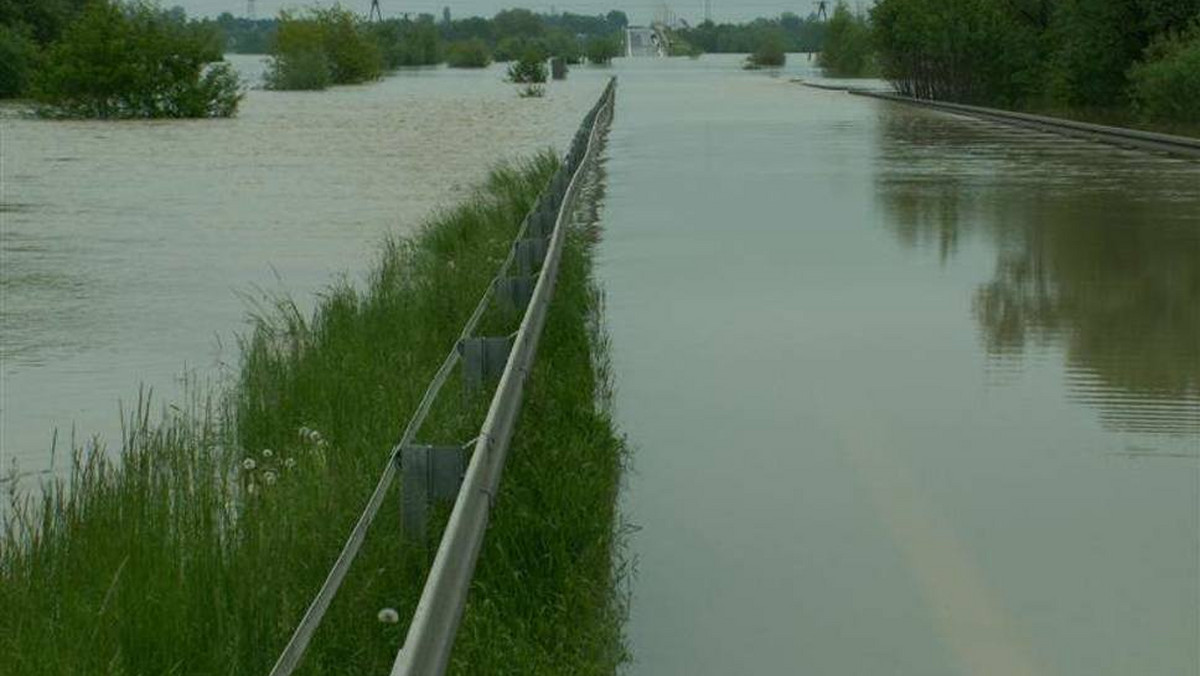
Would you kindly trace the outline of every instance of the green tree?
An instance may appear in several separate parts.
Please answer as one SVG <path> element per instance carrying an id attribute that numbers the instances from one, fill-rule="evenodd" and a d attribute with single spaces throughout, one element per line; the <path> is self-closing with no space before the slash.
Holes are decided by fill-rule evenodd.
<path id="1" fill-rule="evenodd" d="M 38 56 L 37 46 L 23 27 L 0 25 L 0 99 L 20 96 L 27 91 L 33 74 Z"/>
<path id="2" fill-rule="evenodd" d="M 105 118 L 116 117 L 213 117 L 233 115 L 242 95 L 239 80 L 228 64 L 209 65 L 221 61 L 220 39 L 216 32 L 198 24 L 191 24 L 143 2 L 125 4 L 106 0 L 94 0 L 47 53 L 44 66 L 35 76 L 33 86 L 34 97 L 46 105 L 45 114 Z"/>
<path id="3" fill-rule="evenodd" d="M 611 63 L 612 59 L 620 54 L 621 44 L 618 38 L 612 34 L 608 36 L 598 36 L 589 38 L 586 45 L 585 52 L 588 61 L 593 64 L 603 65 Z"/>
<path id="4" fill-rule="evenodd" d="M 1131 96 L 1137 113 L 1144 121 L 1200 125 L 1200 20 L 1189 31 L 1177 34 L 1171 33 L 1157 39 L 1146 52 L 1144 60 L 1130 68 Z"/>
<path id="5" fill-rule="evenodd" d="M 453 68 L 483 68 L 489 65 L 491 59 L 487 45 L 484 41 L 478 38 L 468 40 L 458 41 L 450 44 L 446 51 L 447 64 Z"/>
<path id="6" fill-rule="evenodd" d="M 874 64 L 871 30 L 866 17 L 854 13 L 844 1 L 839 1 L 836 6 L 827 26 L 824 45 L 819 57 L 819 64 L 829 74 L 835 77 L 863 77 L 873 72 Z"/>
<path id="7" fill-rule="evenodd" d="M 349 11 L 338 7 L 326 9 L 314 9 L 301 16 L 287 11 L 281 12 L 277 29 L 271 47 L 272 60 L 266 77 L 268 86 L 275 89 L 322 89 L 331 84 L 354 84 L 376 79 L 382 74 L 384 63 L 382 50 L 365 22 Z"/>

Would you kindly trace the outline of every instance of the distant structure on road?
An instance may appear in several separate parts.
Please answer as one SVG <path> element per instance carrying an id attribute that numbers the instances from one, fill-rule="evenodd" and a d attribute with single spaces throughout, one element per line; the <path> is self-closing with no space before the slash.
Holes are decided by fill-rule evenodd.
<path id="1" fill-rule="evenodd" d="M 372 0 L 368 16 L 368 21 L 377 20 L 381 22 L 383 21 L 379 0 Z"/>
<path id="2" fill-rule="evenodd" d="M 626 57 L 663 57 L 669 53 L 669 41 L 665 27 L 661 24 L 655 23 L 650 27 L 628 26 L 626 30 Z"/>
<path id="3" fill-rule="evenodd" d="M 815 14 L 816 18 L 823 20 L 828 20 L 827 7 L 827 0 L 820 0 L 814 3 L 816 10 Z"/>

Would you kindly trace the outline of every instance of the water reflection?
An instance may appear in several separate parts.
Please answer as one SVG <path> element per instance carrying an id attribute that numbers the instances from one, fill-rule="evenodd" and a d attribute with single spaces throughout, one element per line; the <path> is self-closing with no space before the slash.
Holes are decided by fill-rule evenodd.
<path id="1" fill-rule="evenodd" d="M 1028 131 L 971 122 L 947 125 L 945 116 L 896 108 L 883 113 L 877 193 L 898 239 L 906 246 L 936 250 L 944 262 L 956 254 L 964 238 L 991 251 L 996 263 L 990 279 L 977 286 L 971 306 L 991 358 L 1016 363 L 1036 347 L 1061 349 L 1072 399 L 1096 408 L 1107 426 L 1126 431 L 1191 435 L 1200 434 L 1200 168 L 1193 163 L 1097 146 L 1050 136 L 1031 144 Z"/>

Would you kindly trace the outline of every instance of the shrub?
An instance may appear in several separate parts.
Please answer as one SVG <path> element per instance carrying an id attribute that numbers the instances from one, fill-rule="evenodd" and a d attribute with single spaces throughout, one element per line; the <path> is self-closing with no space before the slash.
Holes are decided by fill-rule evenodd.
<path id="1" fill-rule="evenodd" d="M 22 95 L 28 88 L 37 56 L 37 49 L 35 44 L 27 33 L 19 28 L 0 25 L 0 98 L 8 98 Z"/>
<path id="2" fill-rule="evenodd" d="M 526 52 L 519 60 L 508 66 L 507 77 L 509 81 L 519 84 L 537 84 L 547 82 L 547 68 L 543 58 L 536 52 L 531 50 Z"/>
<path id="3" fill-rule="evenodd" d="M 437 27 L 430 17 L 424 15 L 416 21 L 392 19 L 377 23 L 369 24 L 372 35 L 380 47 L 384 65 L 389 69 L 405 66 L 417 66 L 438 64 L 441 60 L 442 52 L 441 38 Z"/>
<path id="4" fill-rule="evenodd" d="M 238 77 L 226 64 L 208 65 L 221 60 L 220 40 L 214 31 L 141 2 L 127 4 L 96 0 L 66 29 L 61 40 L 47 51 L 44 68 L 36 75 L 33 85 L 34 97 L 48 106 L 43 113 L 55 116 L 108 118 L 215 117 L 233 115 L 242 95 Z"/>
<path id="5" fill-rule="evenodd" d="M 621 46 L 618 39 L 614 36 L 606 36 L 604 37 L 593 37 L 588 40 L 585 51 L 588 61 L 594 64 L 607 64 L 611 63 L 612 59 L 620 54 Z"/>
<path id="6" fill-rule="evenodd" d="M 487 45 L 483 40 L 476 38 L 469 40 L 459 41 L 451 44 L 448 48 L 446 54 L 446 60 L 448 65 L 453 68 L 483 68 L 489 65 L 491 58 Z"/>
<path id="7" fill-rule="evenodd" d="M 770 32 L 765 35 L 757 48 L 747 58 L 746 69 L 756 69 L 772 67 L 782 67 L 786 62 L 786 54 L 784 46 L 783 36 L 777 32 Z"/>
<path id="8" fill-rule="evenodd" d="M 1144 121 L 1192 124 L 1200 124 L 1200 22 L 1187 32 L 1162 38 L 1154 42 L 1145 54 L 1145 58 L 1130 69 L 1129 76 L 1131 82 L 1130 95 L 1137 113 Z"/>
<path id="9" fill-rule="evenodd" d="M 873 71 L 873 56 L 870 27 L 864 16 L 854 14 L 844 2 L 839 0 L 827 25 L 825 43 L 819 57 L 819 65 L 830 75 L 837 77 L 864 77 Z"/>
<path id="10" fill-rule="evenodd" d="M 338 7 L 327 9 L 313 9 L 305 16 L 298 16 L 286 11 L 281 12 L 278 27 L 271 45 L 271 63 L 266 76 L 268 87 L 275 89 L 322 89 L 331 84 L 354 84 L 379 78 L 383 69 L 383 53 L 377 41 L 370 36 L 364 23 L 349 11 Z"/>

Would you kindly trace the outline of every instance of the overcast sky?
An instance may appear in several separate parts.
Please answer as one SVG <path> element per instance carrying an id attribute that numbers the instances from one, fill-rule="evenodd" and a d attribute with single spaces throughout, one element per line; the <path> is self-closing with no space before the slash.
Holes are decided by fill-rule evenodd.
<path id="1" fill-rule="evenodd" d="M 657 9 L 663 5 L 660 0 L 563 0 L 555 2 L 544 0 L 379 0 L 385 17 L 398 16 L 405 12 L 433 14 L 440 17 L 443 7 L 450 6 L 453 17 L 476 16 L 490 16 L 504 8 L 523 7 L 539 12 L 564 11 L 582 14 L 602 14 L 613 9 L 623 10 L 634 24 L 644 24 L 654 19 Z M 812 0 L 799 0 L 795 2 L 764 0 L 710 0 L 714 21 L 741 21 L 760 16 L 774 17 L 788 10 L 805 17 L 816 5 Z M 243 17 L 247 10 L 247 0 L 158 0 L 163 7 L 181 6 L 192 16 L 215 16 L 223 12 Z M 274 16 L 282 7 L 295 8 L 319 4 L 326 7 L 335 3 L 330 0 L 254 0 L 258 18 Z M 670 3 L 671 10 L 691 23 L 696 23 L 704 17 L 704 0 Z M 369 8 L 371 0 L 342 0 L 342 5 L 365 14 Z"/>

